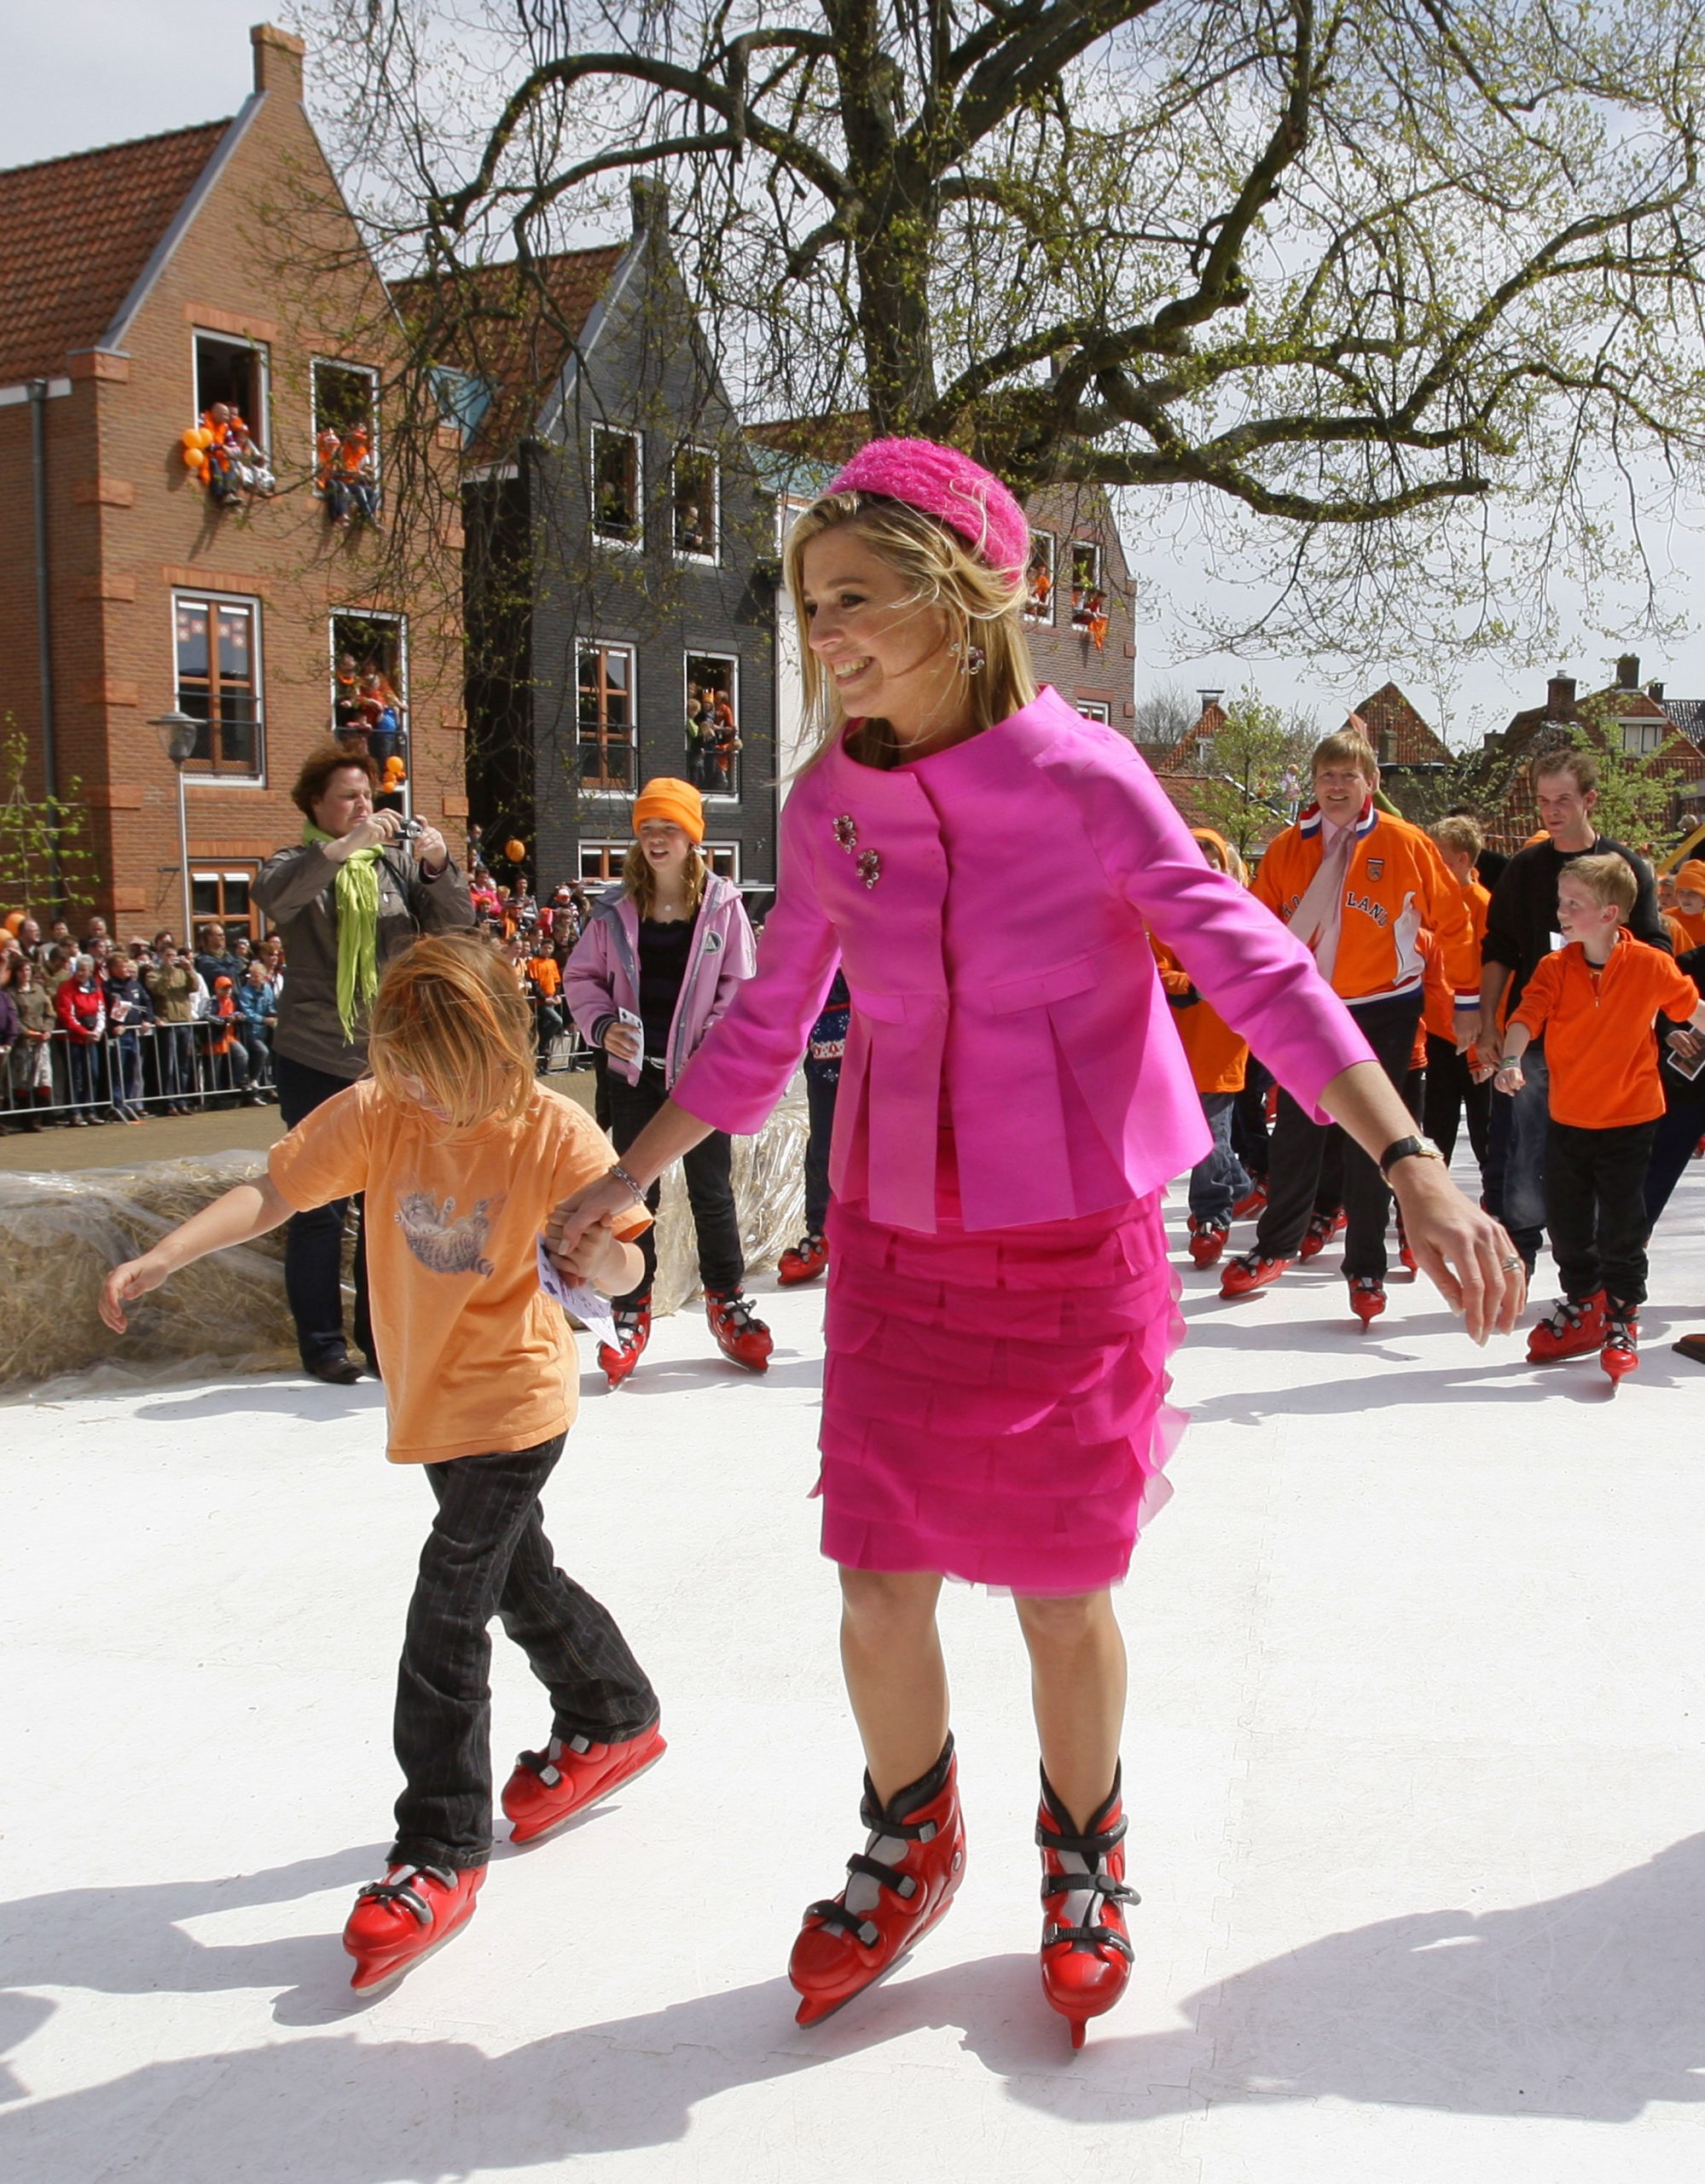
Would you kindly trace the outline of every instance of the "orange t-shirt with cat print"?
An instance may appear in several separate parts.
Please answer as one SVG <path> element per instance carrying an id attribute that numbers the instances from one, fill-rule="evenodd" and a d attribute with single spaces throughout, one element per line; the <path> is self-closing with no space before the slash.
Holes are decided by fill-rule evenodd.
<path id="1" fill-rule="evenodd" d="M 291 1207 L 301 1211 L 363 1192 L 370 1314 L 388 1402 L 390 1461 L 416 1463 L 530 1449 L 567 1430 L 577 1409 L 579 1365 L 575 1335 L 560 1305 L 539 1289 L 536 1241 L 554 1205 L 607 1171 L 617 1158 L 608 1140 L 579 1106 L 537 1085 L 520 1118 L 448 1138 L 440 1124 L 412 1104 L 383 1098 L 373 1080 L 362 1080 L 324 1102 L 270 1151 L 269 1175 Z M 614 1224 L 624 1240 L 643 1232 L 650 1219 L 638 1206 Z"/>

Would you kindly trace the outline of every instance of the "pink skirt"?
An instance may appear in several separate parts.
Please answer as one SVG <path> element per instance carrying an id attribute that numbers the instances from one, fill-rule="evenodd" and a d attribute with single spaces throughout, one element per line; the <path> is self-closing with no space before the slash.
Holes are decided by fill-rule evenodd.
<path id="1" fill-rule="evenodd" d="M 821 1474 L 823 1554 L 842 1565 L 890 1571 L 927 1571 L 1024 1594 L 1067 1594 L 1100 1589 L 1124 1577 L 1140 1525 L 1170 1496 L 1162 1470 L 1185 1421 L 1167 1403 L 1167 1360 L 1183 1333 L 1157 1195 L 1062 1223 L 970 1233 L 944 1215 L 934 1236 L 872 1222 L 863 1204 L 832 1205 Z"/>

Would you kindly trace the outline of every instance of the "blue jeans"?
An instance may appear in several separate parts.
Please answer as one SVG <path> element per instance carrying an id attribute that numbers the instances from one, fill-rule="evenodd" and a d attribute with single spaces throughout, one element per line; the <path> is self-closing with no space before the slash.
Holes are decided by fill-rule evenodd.
<path id="1" fill-rule="evenodd" d="M 1498 1212 L 1531 1273 L 1546 1229 L 1545 1159 L 1549 1125 L 1549 1072 L 1542 1045 L 1530 1043 L 1522 1058 L 1523 1088 L 1517 1095 L 1494 1095 L 1492 1128 L 1502 1139 L 1501 1190 Z"/>
<path id="2" fill-rule="evenodd" d="M 1191 1171 L 1188 1194 L 1189 1212 L 1199 1222 L 1229 1223 L 1234 1204 L 1250 1190 L 1250 1180 L 1232 1145 L 1232 1119 L 1238 1095 L 1226 1092 L 1200 1095 L 1203 1114 L 1214 1135 L 1214 1147 Z"/>

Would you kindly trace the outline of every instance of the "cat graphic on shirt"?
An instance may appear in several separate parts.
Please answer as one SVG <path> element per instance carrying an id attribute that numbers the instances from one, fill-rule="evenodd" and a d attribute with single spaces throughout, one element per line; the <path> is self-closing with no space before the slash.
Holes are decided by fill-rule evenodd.
<path id="1" fill-rule="evenodd" d="M 395 1217 L 415 1258 L 432 1272 L 451 1275 L 473 1273 L 488 1280 L 495 1270 L 493 1262 L 483 1253 L 492 1224 L 505 1202 L 507 1194 L 477 1200 L 470 1211 L 456 1218 L 455 1196 L 448 1194 L 440 1205 L 426 1189 L 401 1192 Z"/>

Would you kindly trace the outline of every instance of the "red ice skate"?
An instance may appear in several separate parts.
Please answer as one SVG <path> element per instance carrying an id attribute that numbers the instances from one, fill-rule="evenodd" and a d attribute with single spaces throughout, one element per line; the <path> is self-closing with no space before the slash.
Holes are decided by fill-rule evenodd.
<path id="1" fill-rule="evenodd" d="M 1633 1308 L 1607 1305 L 1603 1346 L 1600 1351 L 1600 1366 L 1611 1381 L 1613 1389 L 1624 1377 L 1638 1368 L 1637 1316 Z"/>
<path id="2" fill-rule="evenodd" d="M 512 1823 L 512 1841 L 519 1846 L 548 1835 L 624 1782 L 633 1780 L 655 1764 L 668 1748 L 656 1725 L 634 1737 L 603 1744 L 577 1735 L 566 1740 L 553 1737 L 543 1751 L 522 1751 L 502 1796 L 502 1809 Z"/>
<path id="3" fill-rule="evenodd" d="M 370 1992 L 390 1983 L 452 1937 L 472 1915 L 485 1872 L 484 1866 L 457 1870 L 403 1864 L 389 1867 L 384 1879 L 361 1889 L 343 1933 L 344 1948 L 357 1961 L 350 1985 L 357 1991 Z"/>
<path id="4" fill-rule="evenodd" d="M 808 1232 L 800 1241 L 783 1252 L 776 1267 L 778 1285 L 781 1287 L 798 1286 L 813 1281 L 826 1271 L 828 1263 L 828 1247 L 825 1236 L 820 1233 Z"/>
<path id="5" fill-rule="evenodd" d="M 1233 1217 L 1238 1219 L 1257 1216 L 1267 1203 L 1267 1188 L 1263 1181 L 1256 1181 L 1244 1196 L 1236 1201 L 1232 1209 Z"/>
<path id="6" fill-rule="evenodd" d="M 1348 1287 L 1348 1299 L 1351 1310 L 1360 1322 L 1364 1333 L 1373 1319 L 1386 1310 L 1387 1301 L 1383 1278 L 1375 1276 L 1350 1277 Z"/>
<path id="7" fill-rule="evenodd" d="M 1317 1211 L 1311 1215 L 1307 1230 L 1299 1246 L 1298 1256 L 1301 1260 L 1307 1261 L 1319 1254 L 1331 1240 L 1345 1228 L 1348 1218 L 1341 1207 L 1331 1212 Z"/>
<path id="8" fill-rule="evenodd" d="M 1220 1292 L 1221 1298 L 1238 1298 L 1252 1292 L 1277 1281 L 1291 1262 L 1287 1257 L 1262 1257 L 1258 1251 L 1253 1250 L 1232 1258 L 1224 1268 Z"/>
<path id="9" fill-rule="evenodd" d="M 1606 1301 L 1603 1289 L 1583 1299 L 1562 1301 L 1530 1331 L 1527 1362 L 1532 1363 L 1552 1362 L 1588 1354 L 1601 1348 L 1606 1339 Z"/>
<path id="10" fill-rule="evenodd" d="M 966 1843 L 958 1797 L 952 1736 L 931 1770 L 881 1807 L 867 1773 L 860 1816 L 870 1833 L 864 1851 L 847 1861 L 848 1884 L 838 1898 L 809 1905 L 790 1958 L 789 1979 L 802 1998 L 795 2018 L 801 2026 L 820 2022 L 883 1977 L 944 1915 L 964 1874 Z"/>
<path id="11" fill-rule="evenodd" d="M 609 1388 L 617 1388 L 632 1374 L 648 1344 L 652 1326 L 651 1298 L 647 1294 L 632 1306 L 618 1310 L 614 1316 L 618 1344 L 600 1343 L 598 1349 L 598 1364 L 605 1371 Z"/>
<path id="12" fill-rule="evenodd" d="M 1210 1218 L 1199 1221 L 1192 1215 L 1189 1220 L 1189 1253 L 1198 1268 L 1208 1268 L 1220 1258 L 1229 1236 L 1229 1221 Z"/>
<path id="13" fill-rule="evenodd" d="M 1122 1812 L 1120 1774 L 1116 1769 L 1112 1792 L 1080 1833 L 1044 1774 L 1035 1839 L 1042 1850 L 1044 1919 L 1041 1963 L 1044 1995 L 1051 2007 L 1069 2020 L 1073 2048 L 1083 2047 L 1088 2019 L 1110 2011 L 1122 1997 L 1129 1979 L 1133 1955 L 1122 1906 L 1140 1900 L 1123 1882 L 1126 1819 Z"/>
<path id="14" fill-rule="evenodd" d="M 1408 1240 L 1401 1209 L 1396 1211 L 1396 1227 L 1399 1249 L 1398 1255 L 1401 1265 L 1412 1276 L 1418 1273 L 1418 1261 Z"/>
<path id="15" fill-rule="evenodd" d="M 765 1371 L 774 1345 L 768 1327 L 755 1316 L 750 1300 L 737 1288 L 727 1292 L 705 1291 L 706 1317 L 720 1350 L 734 1362 L 759 1374 Z"/>

